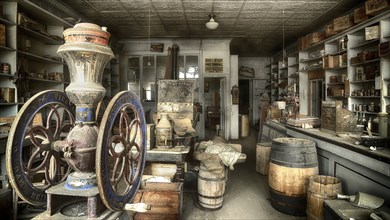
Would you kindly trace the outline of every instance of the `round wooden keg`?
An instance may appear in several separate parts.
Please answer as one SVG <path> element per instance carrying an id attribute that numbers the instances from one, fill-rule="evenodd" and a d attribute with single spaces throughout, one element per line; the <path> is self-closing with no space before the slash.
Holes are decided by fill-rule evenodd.
<path id="1" fill-rule="evenodd" d="M 324 200 L 331 199 L 336 199 L 337 195 L 342 193 L 342 188 L 340 180 L 336 177 L 320 175 L 310 176 L 307 192 L 307 212 L 306 210 L 308 220 L 323 220 L 323 209 L 324 211 L 323 204 Z"/>
<path id="2" fill-rule="evenodd" d="M 269 181 L 271 205 L 277 210 L 286 214 L 300 216 L 306 216 L 306 184 L 309 177 L 318 174 L 318 162 L 315 144 L 313 141 L 304 139 L 284 137 L 285 138 L 277 138 L 273 139 L 271 149 L 269 170 L 268 177 Z"/>
<path id="3" fill-rule="evenodd" d="M 211 210 L 216 210 L 221 208 L 223 204 L 223 196 L 225 191 L 226 181 L 225 169 L 209 171 L 205 166 L 201 163 L 198 176 L 198 198 L 200 206 L 206 209 Z"/>
<path id="4" fill-rule="evenodd" d="M 263 175 L 268 175 L 269 165 L 270 154 L 271 150 L 271 146 L 272 142 L 261 142 L 257 144 L 256 151 L 256 172 L 257 172 Z"/>

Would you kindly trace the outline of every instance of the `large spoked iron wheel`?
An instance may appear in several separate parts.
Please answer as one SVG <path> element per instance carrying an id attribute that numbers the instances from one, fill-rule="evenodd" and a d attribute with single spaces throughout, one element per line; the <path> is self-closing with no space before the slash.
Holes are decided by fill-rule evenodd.
<path id="1" fill-rule="evenodd" d="M 66 138 L 66 134 L 74 127 L 74 106 L 63 92 L 57 91 L 45 91 L 37 94 L 28 100 L 18 113 L 11 127 L 7 144 L 6 155 L 6 164 L 10 182 L 13 188 L 22 199 L 33 205 L 46 205 L 46 195 L 45 190 L 65 180 L 71 169 L 67 164 L 61 152 L 57 151 L 53 148 L 53 143 Z"/>
<path id="2" fill-rule="evenodd" d="M 129 91 L 123 91 L 115 96 L 110 102 L 107 107 L 100 124 L 97 146 L 96 159 L 96 172 L 99 192 L 103 202 L 109 210 L 118 211 L 123 210 L 125 204 L 132 201 L 140 185 L 145 163 L 146 151 L 146 123 L 143 109 L 138 97 L 133 93 Z"/>

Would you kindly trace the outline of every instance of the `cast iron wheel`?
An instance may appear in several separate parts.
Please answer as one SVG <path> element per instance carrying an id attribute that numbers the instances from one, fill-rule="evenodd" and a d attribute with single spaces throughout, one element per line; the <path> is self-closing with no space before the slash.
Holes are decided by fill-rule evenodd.
<path id="1" fill-rule="evenodd" d="M 65 180 L 71 169 L 67 164 L 61 152 L 58 152 L 52 148 L 54 142 L 65 139 L 66 135 L 74 126 L 74 106 L 63 92 L 53 90 L 40 92 L 28 100 L 17 114 L 10 130 L 6 151 L 6 165 L 11 185 L 21 199 L 29 203 L 35 205 L 46 205 L 46 195 L 45 190 Z"/>
<path id="2" fill-rule="evenodd" d="M 96 169 L 97 181 L 100 195 L 107 208 L 114 211 L 119 211 L 123 210 L 125 204 L 132 201 L 140 185 L 145 163 L 146 151 L 146 123 L 143 109 L 138 97 L 133 93 L 129 91 L 124 91 L 119 93 L 110 101 L 104 114 L 100 126 L 97 144 L 96 159 Z"/>

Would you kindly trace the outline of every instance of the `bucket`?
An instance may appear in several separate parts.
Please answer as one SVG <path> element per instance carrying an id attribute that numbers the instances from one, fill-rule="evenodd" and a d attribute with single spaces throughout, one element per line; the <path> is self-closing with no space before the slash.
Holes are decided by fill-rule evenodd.
<path id="1" fill-rule="evenodd" d="M 308 220 L 323 220 L 323 210 L 324 212 L 323 204 L 324 200 L 331 199 L 335 199 L 339 193 L 342 193 L 342 188 L 340 180 L 337 178 L 330 176 L 315 175 L 310 177 L 309 180 L 307 192 L 307 212 L 306 210 Z"/>
<path id="2" fill-rule="evenodd" d="M 256 149 L 256 172 L 257 172 L 263 175 L 268 175 L 269 165 L 270 154 L 271 150 L 271 146 L 272 142 L 260 142 L 262 143 L 258 143 Z"/>
<path id="3" fill-rule="evenodd" d="M 205 167 L 203 163 L 201 163 L 198 176 L 198 195 L 199 205 L 204 208 L 208 210 L 217 210 L 221 208 L 223 204 L 223 197 L 225 190 L 226 181 L 225 170 L 223 169 L 214 171 L 210 171 Z"/>
<path id="4" fill-rule="evenodd" d="M 245 137 L 249 136 L 249 116 L 247 115 L 241 115 L 241 137 Z"/>
<path id="5" fill-rule="evenodd" d="M 306 195 L 306 183 L 309 177 L 318 174 L 318 162 L 315 144 L 313 141 L 304 139 L 283 137 L 285 138 L 277 138 L 273 139 L 271 149 L 269 171 L 268 176 L 270 192 L 271 205 L 277 210 L 286 214 L 300 216 L 306 216 L 306 204 L 307 200 Z"/>

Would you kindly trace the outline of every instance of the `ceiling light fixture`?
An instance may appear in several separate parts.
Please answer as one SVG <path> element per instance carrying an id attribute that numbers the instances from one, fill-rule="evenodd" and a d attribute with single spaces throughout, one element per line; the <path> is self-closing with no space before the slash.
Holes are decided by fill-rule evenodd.
<path id="1" fill-rule="evenodd" d="M 205 24 L 207 28 L 211 30 L 215 30 L 219 25 L 219 23 L 214 20 L 215 16 L 216 15 L 209 15 L 210 19 L 210 21 Z"/>

